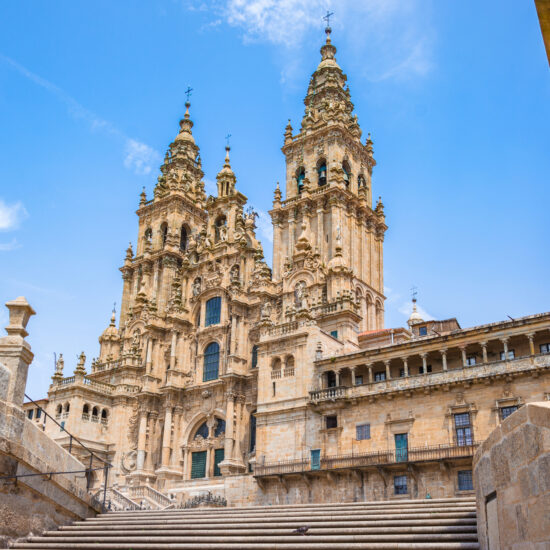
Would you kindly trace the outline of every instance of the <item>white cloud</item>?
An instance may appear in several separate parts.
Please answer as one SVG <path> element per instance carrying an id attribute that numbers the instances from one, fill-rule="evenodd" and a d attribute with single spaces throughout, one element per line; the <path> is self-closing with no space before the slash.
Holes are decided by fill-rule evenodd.
<path id="1" fill-rule="evenodd" d="M 20 201 L 10 205 L 0 199 L 0 231 L 7 231 L 16 229 L 20 225 L 21 221 L 27 217 L 28 215 L 22 203 Z"/>
<path id="2" fill-rule="evenodd" d="M 161 157 L 157 152 L 147 145 L 132 139 L 128 139 L 126 143 L 126 156 L 124 160 L 124 166 L 132 170 L 137 174 L 141 175 L 150 173 L 155 164 L 161 161 Z"/>
<path id="3" fill-rule="evenodd" d="M 408 318 L 413 310 L 413 305 L 412 301 L 407 301 L 402 304 L 397 310 Z M 430 320 L 435 318 L 421 307 L 417 303 L 417 310 L 421 317 L 425 320 Z"/>
<path id="4" fill-rule="evenodd" d="M 433 32 L 429 23 L 428 8 L 418 0 L 401 1 L 397 0 L 341 0 L 337 3 L 330 0 L 202 0 L 193 4 L 186 3 L 187 9 L 213 12 L 213 26 L 219 25 L 220 17 L 229 25 L 242 29 L 244 42 L 256 41 L 272 43 L 282 48 L 282 80 L 285 84 L 293 81 L 301 69 L 303 59 L 299 46 L 311 40 L 311 32 L 315 31 L 320 44 L 323 38 L 322 29 L 325 25 L 322 18 L 326 10 L 333 9 L 335 13 L 331 21 L 334 32 L 333 39 L 336 44 L 346 42 L 348 49 L 354 52 L 360 66 L 364 68 L 368 80 L 377 81 L 395 78 L 424 77 L 432 67 L 431 36 Z"/>
<path id="5" fill-rule="evenodd" d="M 21 245 L 19 244 L 15 238 L 13 238 L 10 242 L 6 243 L 0 243 L 0 252 L 15 250 L 15 249 L 20 248 Z"/>
<path id="6" fill-rule="evenodd" d="M 148 146 L 127 136 L 123 132 L 110 122 L 103 119 L 85 107 L 63 90 L 51 82 L 34 73 L 7 56 L 0 54 L 0 60 L 7 64 L 24 77 L 46 90 L 65 105 L 70 116 L 75 119 L 84 121 L 92 132 L 100 131 L 123 142 L 126 150 L 126 156 L 124 160 L 124 165 L 139 175 L 150 173 L 153 161 L 157 162 L 161 155 Z"/>

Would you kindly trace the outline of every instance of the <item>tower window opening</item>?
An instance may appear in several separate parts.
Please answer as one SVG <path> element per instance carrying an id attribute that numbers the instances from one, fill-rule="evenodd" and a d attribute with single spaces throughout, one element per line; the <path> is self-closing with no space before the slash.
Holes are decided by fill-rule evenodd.
<path id="1" fill-rule="evenodd" d="M 203 376 L 203 380 L 204 382 L 217 379 L 218 377 L 219 365 L 219 344 L 216 342 L 211 342 L 206 348 L 204 353 Z"/>
<path id="2" fill-rule="evenodd" d="M 318 171 L 318 186 L 321 187 L 326 185 L 327 183 L 327 170 L 326 163 L 327 162 L 323 161 L 319 164 Z"/>
<path id="3" fill-rule="evenodd" d="M 180 236 L 180 250 L 182 251 L 186 251 L 187 249 L 188 239 L 188 235 L 187 230 L 184 225 L 181 227 Z"/>
<path id="4" fill-rule="evenodd" d="M 301 194 L 303 190 L 304 186 L 305 173 L 305 169 L 304 168 L 300 168 L 300 169 L 297 176 L 297 190 L 299 194 Z"/>
<path id="5" fill-rule="evenodd" d="M 166 222 L 161 225 L 161 238 L 162 248 L 164 248 L 166 244 L 167 240 L 168 230 L 168 226 Z"/>
<path id="6" fill-rule="evenodd" d="M 344 180 L 346 187 L 349 187 L 351 180 L 351 173 L 349 165 L 345 160 L 342 165 L 343 170 L 344 174 Z"/>

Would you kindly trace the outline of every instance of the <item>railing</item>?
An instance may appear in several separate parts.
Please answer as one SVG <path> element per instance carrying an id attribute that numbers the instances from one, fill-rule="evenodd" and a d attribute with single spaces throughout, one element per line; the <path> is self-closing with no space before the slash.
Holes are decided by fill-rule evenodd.
<path id="1" fill-rule="evenodd" d="M 112 502 L 116 503 L 122 510 L 138 510 L 142 507 L 140 505 L 128 497 L 124 494 L 113 487 L 109 487 L 107 494 L 109 499 L 109 505 Z M 97 498 L 101 494 L 102 488 L 94 495 Z"/>
<path id="2" fill-rule="evenodd" d="M 172 504 L 172 500 L 168 497 L 162 493 L 154 489 L 148 485 L 142 485 L 138 486 L 130 486 L 130 493 L 132 497 L 140 497 L 147 498 L 151 500 L 163 508 Z"/>
<path id="3" fill-rule="evenodd" d="M 444 445 L 394 450 L 379 451 L 367 453 L 325 456 L 320 458 L 319 468 L 311 468 L 311 460 L 307 459 L 284 461 L 262 464 L 256 464 L 254 471 L 255 476 L 281 475 L 321 470 L 330 470 L 385 466 L 401 463 L 412 463 L 467 458 L 472 457 L 480 443 L 476 442 L 470 445 Z"/>
<path id="4" fill-rule="evenodd" d="M 75 376 L 71 376 L 71 377 L 64 378 L 59 381 L 59 385 L 69 385 L 74 383 L 75 381 Z"/>
<path id="5" fill-rule="evenodd" d="M 102 392 L 103 393 L 107 393 L 109 394 L 113 392 L 113 387 L 112 385 L 100 382 L 84 377 L 83 383 L 86 385 L 90 386 L 92 388 Z"/>
<path id="6" fill-rule="evenodd" d="M 91 484 L 94 471 L 103 471 L 104 475 L 103 488 L 99 491 L 104 493 L 100 502 L 97 498 L 97 494 L 91 498 L 94 503 L 100 505 L 103 511 L 105 511 L 108 478 L 109 470 L 113 465 L 105 460 L 90 449 L 75 436 L 69 433 L 62 424 L 61 424 L 52 416 L 48 413 L 35 401 L 25 393 L 25 398 L 35 405 L 44 415 L 44 420 L 42 426 L 43 431 L 48 417 L 60 428 L 62 432 L 66 432 L 69 437 L 69 445 L 68 452 L 72 455 L 73 441 L 78 443 L 80 451 L 84 450 L 90 454 L 89 467 L 83 470 L 61 471 L 53 471 L 28 474 L 2 475 L 0 479 L 10 480 L 11 479 L 17 482 L 17 480 L 23 478 L 41 476 L 42 478 L 51 480 L 54 475 L 66 475 L 71 474 L 84 473 L 87 479 L 87 488 L 89 491 Z M 98 459 L 102 464 L 100 467 L 94 467 L 93 460 Z"/>
<path id="7" fill-rule="evenodd" d="M 550 354 L 521 357 L 505 361 L 498 361 L 451 369 L 444 371 L 392 378 L 382 381 L 375 381 L 351 387 L 340 386 L 333 388 L 318 389 L 310 391 L 310 401 L 315 402 L 329 401 L 339 398 L 355 398 L 397 391 L 407 391 L 412 389 L 430 387 L 462 381 L 472 380 L 494 376 L 503 375 L 515 372 L 524 372 L 550 366 Z"/>

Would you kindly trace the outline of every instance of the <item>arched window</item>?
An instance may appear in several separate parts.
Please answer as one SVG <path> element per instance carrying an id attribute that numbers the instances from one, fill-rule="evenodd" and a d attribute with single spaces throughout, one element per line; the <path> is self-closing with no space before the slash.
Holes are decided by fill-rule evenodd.
<path id="1" fill-rule="evenodd" d="M 222 215 L 218 217 L 215 223 L 215 242 L 219 242 L 221 240 L 226 240 L 226 226 L 227 222 L 226 217 Z"/>
<path id="2" fill-rule="evenodd" d="M 284 375 L 285 377 L 290 376 L 294 376 L 295 372 L 295 364 L 294 357 L 291 355 L 286 357 L 285 362 Z"/>
<path id="3" fill-rule="evenodd" d="M 164 248 L 166 244 L 168 232 L 168 226 L 166 222 L 164 222 L 161 226 L 161 242 L 162 248 Z"/>
<path id="4" fill-rule="evenodd" d="M 226 427 L 226 425 L 225 420 L 218 418 L 217 417 L 217 421 L 216 426 L 214 432 L 214 437 L 217 437 L 225 433 Z"/>
<path id="5" fill-rule="evenodd" d="M 342 166 L 344 173 L 344 180 L 346 187 L 349 187 L 349 185 L 351 181 L 351 171 L 349 165 L 347 161 L 342 162 Z"/>
<path id="6" fill-rule="evenodd" d="M 146 229 L 144 234 L 146 241 L 150 243 L 152 239 L 152 235 L 153 233 L 151 228 L 150 227 Z"/>
<path id="7" fill-rule="evenodd" d="M 89 406 L 88 404 L 84 404 L 83 409 L 83 414 L 89 414 Z"/>
<path id="8" fill-rule="evenodd" d="M 198 436 L 202 437 L 203 439 L 207 439 L 209 435 L 209 430 L 206 422 L 203 422 L 197 430 L 194 437 L 195 439 Z"/>
<path id="9" fill-rule="evenodd" d="M 106 420 L 108 415 L 106 408 L 105 410 L 104 408 L 101 412 L 101 418 Z"/>
<path id="10" fill-rule="evenodd" d="M 64 407 L 64 411 L 67 412 L 69 412 L 70 408 L 70 404 L 67 402 Z"/>
<path id="11" fill-rule="evenodd" d="M 257 367 L 258 357 L 258 346 L 256 345 L 255 344 L 252 348 L 251 367 L 251 368 L 255 368 Z"/>
<path id="12" fill-rule="evenodd" d="M 327 168 L 326 163 L 324 160 L 319 163 L 318 168 L 318 185 L 319 187 L 323 186 L 327 184 Z"/>
<path id="13" fill-rule="evenodd" d="M 62 405 L 60 403 L 57 407 L 57 414 L 61 414 L 63 409 Z"/>
<path id="14" fill-rule="evenodd" d="M 180 236 L 180 250 L 182 251 L 186 251 L 188 242 L 188 235 L 187 230 L 184 225 L 181 227 Z"/>
<path id="15" fill-rule="evenodd" d="M 215 324 L 219 324 L 221 316 L 221 297 L 215 297 L 210 299 L 206 303 L 206 307 L 205 326 L 209 326 Z"/>
<path id="16" fill-rule="evenodd" d="M 98 415 L 98 409 L 97 407 L 93 407 L 92 412 L 92 416 L 97 417 Z"/>
<path id="17" fill-rule="evenodd" d="M 251 413 L 250 418 L 250 441 L 249 452 L 253 452 L 255 451 L 256 441 L 256 417 L 255 415 L 256 411 L 255 411 Z"/>
<path id="18" fill-rule="evenodd" d="M 204 353 L 203 374 L 203 381 L 208 381 L 213 380 L 218 378 L 219 364 L 219 344 L 216 342 L 211 342 L 206 348 Z"/>
<path id="19" fill-rule="evenodd" d="M 303 167 L 298 170 L 297 177 L 297 191 L 300 195 L 302 193 L 304 185 L 305 174 L 305 170 Z"/>

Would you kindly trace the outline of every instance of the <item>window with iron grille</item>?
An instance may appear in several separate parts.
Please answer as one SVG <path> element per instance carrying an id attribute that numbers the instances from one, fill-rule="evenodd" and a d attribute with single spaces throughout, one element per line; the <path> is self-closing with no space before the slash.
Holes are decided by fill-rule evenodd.
<path id="1" fill-rule="evenodd" d="M 337 416 L 335 415 L 330 415 L 325 417 L 326 425 L 326 429 L 336 428 L 338 424 L 337 423 Z"/>
<path id="2" fill-rule="evenodd" d="M 500 412 L 501 420 L 504 420 L 518 409 L 517 405 L 513 406 L 500 407 Z"/>
<path id="3" fill-rule="evenodd" d="M 366 423 L 367 424 L 360 424 L 356 425 L 356 439 L 359 440 L 363 440 L 370 439 L 370 424 Z"/>
<path id="4" fill-rule="evenodd" d="M 382 381 L 386 380 L 386 373 L 383 371 L 379 371 L 374 374 L 374 380 L 377 381 Z"/>
<path id="5" fill-rule="evenodd" d="M 206 307 L 205 326 L 209 326 L 215 324 L 219 324 L 221 315 L 221 297 L 214 297 L 206 302 Z"/>
<path id="6" fill-rule="evenodd" d="M 220 470 L 219 465 L 224 459 L 224 449 L 222 448 L 220 449 L 215 449 L 214 452 L 214 470 L 213 474 L 216 478 L 217 477 L 222 475 Z"/>
<path id="7" fill-rule="evenodd" d="M 206 477 L 206 467 L 207 451 L 200 451 L 198 452 L 193 452 L 191 456 L 192 457 L 191 472 L 191 478 L 193 479 L 202 478 Z"/>
<path id="8" fill-rule="evenodd" d="M 407 481 L 407 476 L 405 475 L 401 475 L 399 476 L 394 476 L 394 494 L 399 495 L 403 495 L 408 494 Z"/>
<path id="9" fill-rule="evenodd" d="M 466 470 L 462 471 L 458 471 L 458 491 L 468 491 L 473 490 L 473 486 L 472 471 L 470 470 Z"/>
<path id="10" fill-rule="evenodd" d="M 218 378 L 219 360 L 219 345 L 215 342 L 211 342 L 206 348 L 204 353 L 203 376 L 203 381 L 213 380 Z"/>
<path id="11" fill-rule="evenodd" d="M 470 413 L 457 413 L 459 414 L 454 414 L 454 418 L 456 435 L 456 441 L 458 446 L 465 446 L 473 444 L 473 432 L 470 421 Z"/>

